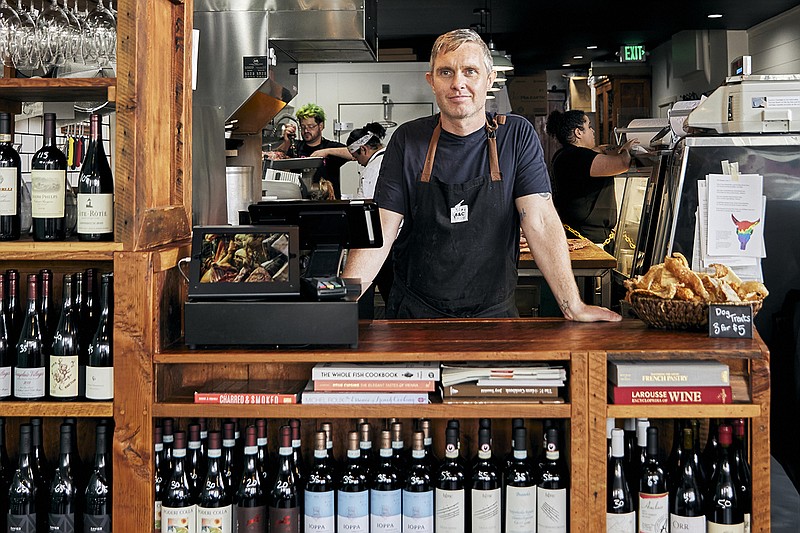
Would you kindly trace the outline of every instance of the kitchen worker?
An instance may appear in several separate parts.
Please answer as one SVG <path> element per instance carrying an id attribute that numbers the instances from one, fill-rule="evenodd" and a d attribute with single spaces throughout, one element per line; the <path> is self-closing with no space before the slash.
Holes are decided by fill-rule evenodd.
<path id="1" fill-rule="evenodd" d="M 476 32 L 461 28 L 440 36 L 433 45 L 427 77 L 441 113 L 402 124 L 394 133 L 384 157 L 375 198 L 380 208 L 384 245 L 379 249 L 352 249 L 342 276 L 372 281 L 390 249 L 394 246 L 395 280 L 386 311 L 387 317 L 408 318 L 467 317 L 516 317 L 515 297 L 520 223 L 536 261 L 553 292 L 565 317 L 577 321 L 621 320 L 620 316 L 610 310 L 582 303 L 573 274 L 562 226 L 552 202 L 549 181 L 540 143 L 531 124 L 521 116 L 495 116 L 485 113 L 486 92 L 495 79 L 489 49 Z"/>
<path id="2" fill-rule="evenodd" d="M 595 145 L 595 133 L 588 116 L 582 111 L 574 110 L 563 112 L 556 110 L 549 115 L 546 127 L 547 133 L 556 138 L 563 146 L 553 155 L 552 166 L 554 185 L 554 205 L 564 225 L 568 237 L 585 238 L 607 247 L 613 238 L 613 231 L 617 221 L 617 208 L 614 177 L 628 170 L 631 162 L 630 148 L 637 141 L 632 140 L 617 148 L 601 149 Z"/>
<path id="3" fill-rule="evenodd" d="M 319 106 L 311 102 L 298 108 L 295 115 L 299 123 L 302 140 L 298 142 L 296 148 L 298 157 L 309 157 L 315 152 L 321 149 L 344 147 L 341 143 L 323 138 L 322 134 L 325 126 L 325 111 Z M 332 184 L 336 198 L 341 198 L 340 177 L 340 167 L 349 160 L 332 155 L 324 158 L 324 165 L 317 170 L 314 179 L 314 183 L 319 183 L 324 178 Z M 293 124 L 288 124 L 284 130 L 282 144 L 276 149 L 286 153 L 291 145 L 291 139 L 296 135 L 297 127 Z"/>

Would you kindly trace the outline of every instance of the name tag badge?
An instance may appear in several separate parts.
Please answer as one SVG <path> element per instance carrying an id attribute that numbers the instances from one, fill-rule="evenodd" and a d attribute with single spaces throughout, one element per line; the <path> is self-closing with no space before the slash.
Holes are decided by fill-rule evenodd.
<path id="1" fill-rule="evenodd" d="M 451 208 L 451 222 L 452 224 L 464 222 L 468 222 L 468 205 L 463 205 L 464 199 L 455 206 Z"/>

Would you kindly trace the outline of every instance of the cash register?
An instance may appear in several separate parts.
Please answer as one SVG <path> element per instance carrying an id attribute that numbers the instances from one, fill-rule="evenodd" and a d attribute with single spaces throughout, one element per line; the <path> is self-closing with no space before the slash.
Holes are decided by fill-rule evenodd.
<path id="1" fill-rule="evenodd" d="M 381 247 L 383 243 L 377 206 L 370 200 L 330 201 L 280 200 L 259 202 L 248 207 L 250 225 L 228 226 L 198 226 L 194 228 L 188 278 L 188 300 L 185 305 L 185 342 L 189 347 L 237 345 L 281 346 L 358 345 L 358 298 L 361 291 L 360 280 L 346 280 L 337 276 L 343 249 Z"/>

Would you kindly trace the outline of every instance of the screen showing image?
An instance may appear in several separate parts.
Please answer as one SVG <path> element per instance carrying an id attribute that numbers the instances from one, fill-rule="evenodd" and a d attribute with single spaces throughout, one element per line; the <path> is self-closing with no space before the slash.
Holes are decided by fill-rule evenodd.
<path id="1" fill-rule="evenodd" d="M 200 259 L 199 283 L 243 283 L 266 282 L 289 282 L 289 233 L 276 232 L 274 233 L 252 233 L 226 234 L 206 233 L 203 237 Z"/>

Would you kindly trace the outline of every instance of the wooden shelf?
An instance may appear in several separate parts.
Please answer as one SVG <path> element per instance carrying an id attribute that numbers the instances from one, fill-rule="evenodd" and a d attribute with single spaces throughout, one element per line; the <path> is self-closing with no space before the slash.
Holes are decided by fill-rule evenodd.
<path id="1" fill-rule="evenodd" d="M 47 242 L 36 242 L 29 238 L 16 241 L 0 242 L 0 258 L 5 261 L 19 260 L 28 261 L 112 261 L 115 252 L 122 251 L 123 247 L 122 243 L 112 242 L 89 242 L 69 241 Z"/>
<path id="2" fill-rule="evenodd" d="M 22 102 L 64 102 L 87 101 L 115 101 L 116 78 L 0 78 L 0 99 L 7 101 Z"/>
<path id="3" fill-rule="evenodd" d="M 113 402 L 23 402 L 0 402 L 0 416 L 9 417 L 31 416 L 44 417 L 113 417 Z"/>
<path id="4" fill-rule="evenodd" d="M 261 405 L 204 404 L 182 403 L 153 403 L 152 413 L 154 417 L 194 417 L 227 418 L 235 412 L 237 417 L 244 418 L 315 418 L 348 419 L 356 417 L 373 418 L 397 417 L 402 418 L 434 418 L 438 419 L 453 418 L 508 418 L 512 417 L 537 418 L 569 418 L 572 410 L 570 404 L 542 404 L 520 403 L 486 404 L 448 404 L 434 403 L 426 405 L 305 405 L 301 404 Z"/>
<path id="5" fill-rule="evenodd" d="M 723 404 L 719 405 L 647 405 L 643 406 L 637 405 L 607 405 L 607 417 L 618 418 L 633 418 L 643 416 L 650 418 L 756 418 L 762 415 L 761 405 L 756 404 Z"/>

